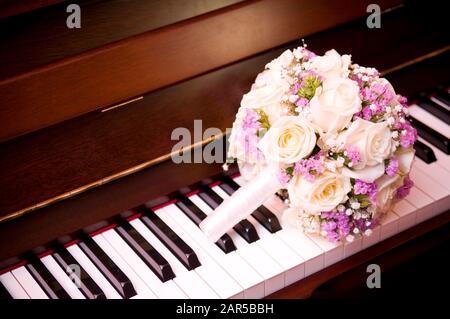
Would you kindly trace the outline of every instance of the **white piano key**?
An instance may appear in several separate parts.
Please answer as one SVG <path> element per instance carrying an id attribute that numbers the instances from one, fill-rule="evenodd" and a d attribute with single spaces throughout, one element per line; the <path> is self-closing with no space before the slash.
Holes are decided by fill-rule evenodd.
<path id="1" fill-rule="evenodd" d="M 411 178 L 414 182 L 416 186 L 435 201 L 438 201 L 448 196 L 449 191 L 441 185 L 435 182 L 431 177 L 430 172 L 432 170 L 431 166 L 427 171 L 426 174 L 419 169 L 416 165 L 413 165 L 409 174 Z"/>
<path id="2" fill-rule="evenodd" d="M 389 211 L 384 217 L 381 221 L 380 226 L 380 241 L 382 241 L 392 236 L 397 233 L 398 233 L 398 224 L 399 218 L 393 211 Z"/>
<path id="3" fill-rule="evenodd" d="M 247 219 L 255 228 L 260 238 L 256 243 L 259 246 L 276 262 L 282 267 L 284 273 L 286 286 L 291 284 L 303 278 L 304 278 L 304 259 L 288 246 L 276 235 L 271 233 L 250 215 Z M 225 199 L 230 196 L 218 186 L 211 188 L 220 196 Z"/>
<path id="4" fill-rule="evenodd" d="M 324 266 L 327 267 L 343 259 L 344 257 L 344 248 L 341 242 L 335 243 L 330 241 L 325 238 L 318 235 L 311 234 L 306 235 L 313 240 L 324 252 Z"/>
<path id="5" fill-rule="evenodd" d="M 362 236 L 354 236 L 354 238 L 352 242 L 346 241 L 344 243 L 344 258 L 346 258 L 357 253 L 362 250 L 362 243 L 363 241 Z"/>
<path id="6" fill-rule="evenodd" d="M 179 287 L 171 279 L 163 283 L 152 271 L 126 243 L 113 228 L 102 233 L 102 235 L 125 260 L 128 264 L 157 296 L 160 298 L 169 299 L 182 299 L 187 297 Z"/>
<path id="7" fill-rule="evenodd" d="M 440 100 L 433 96 L 428 97 L 434 102 L 439 105 L 443 108 L 449 111 L 450 111 L 450 105 L 448 105 Z"/>
<path id="8" fill-rule="evenodd" d="M 44 265 L 51 273 L 72 299 L 86 299 L 85 297 L 78 288 L 68 275 L 66 271 L 61 268 L 51 255 L 49 255 L 40 259 Z"/>
<path id="9" fill-rule="evenodd" d="M 202 266 L 196 268 L 195 270 L 221 298 L 243 298 L 243 288 L 219 265 L 205 252 L 203 248 L 199 245 L 186 233 L 183 230 L 172 218 L 164 208 L 155 211 L 158 217 L 164 221 L 168 226 L 194 250 Z"/>
<path id="10" fill-rule="evenodd" d="M 120 295 L 103 275 L 91 261 L 78 246 L 76 243 L 66 248 L 67 250 L 95 282 L 100 288 L 104 292 L 107 299 L 122 299 Z"/>
<path id="11" fill-rule="evenodd" d="M 394 205 L 393 209 L 395 213 L 399 216 L 398 227 L 399 231 L 402 231 L 407 229 L 415 225 L 416 223 L 416 209 L 413 205 L 409 203 L 407 199 L 402 199 Z"/>
<path id="12" fill-rule="evenodd" d="M 421 171 L 419 167 L 414 166 L 411 171 L 411 176 L 413 180 L 416 180 L 416 185 L 426 194 L 434 200 L 432 205 L 430 218 L 436 215 L 446 211 L 450 208 L 450 190 L 449 190 L 441 184 L 448 182 L 442 180 L 439 182 L 434 179 L 431 173 L 435 169 L 431 167 L 426 171 Z"/>
<path id="13" fill-rule="evenodd" d="M 132 299 L 153 299 L 157 298 L 156 296 L 143 281 L 127 263 L 116 251 L 102 235 L 103 234 L 99 234 L 92 237 L 92 238 L 98 245 L 111 259 L 122 271 L 130 280 L 137 293 Z"/>
<path id="14" fill-rule="evenodd" d="M 428 164 L 417 157 L 414 163 L 414 167 L 421 171 L 431 178 L 438 184 L 445 189 L 447 194 L 449 193 L 450 189 L 450 171 L 448 171 L 439 165 L 438 162 L 435 162 Z"/>
<path id="15" fill-rule="evenodd" d="M 12 274 L 11 272 L 7 272 L 1 275 L 0 276 L 0 281 L 4 286 L 12 297 L 15 299 L 30 299 L 30 297 Z"/>
<path id="16" fill-rule="evenodd" d="M 430 113 L 426 111 L 419 106 L 414 104 L 409 107 L 409 109 L 410 115 L 431 128 L 440 133 L 448 138 L 450 138 L 450 126 Z"/>
<path id="17" fill-rule="evenodd" d="M 306 235 L 301 230 L 293 228 L 292 226 L 284 224 L 284 219 L 282 218 L 283 212 L 286 208 L 286 205 L 276 196 L 274 195 L 264 202 L 264 206 L 276 215 L 281 224 L 282 228 L 281 230 L 275 233 L 281 239 L 305 260 L 305 276 L 308 276 L 324 268 L 324 259 L 325 255 L 323 250 Z M 247 182 L 240 175 L 234 179 L 241 186 Z"/>
<path id="18" fill-rule="evenodd" d="M 272 234 L 250 215 L 247 219 L 252 223 L 260 236 L 260 240 L 255 242 L 283 268 L 285 279 L 285 286 L 290 285 L 304 278 L 305 276 L 305 260 L 291 248 L 280 239 L 276 234 Z"/>
<path id="19" fill-rule="evenodd" d="M 264 206 L 276 215 L 281 224 L 282 228 L 281 230 L 275 233 L 281 239 L 305 260 L 305 276 L 308 276 L 318 271 L 322 270 L 325 266 L 325 255 L 323 250 L 310 238 L 299 229 L 294 228 L 290 225 L 286 225 L 282 216 L 285 206 L 281 200 L 274 195 L 264 203 Z"/>
<path id="20" fill-rule="evenodd" d="M 363 237 L 362 248 L 365 249 L 379 242 L 380 240 L 380 226 L 376 226 L 372 231 L 370 235 L 364 235 Z"/>
<path id="21" fill-rule="evenodd" d="M 233 230 L 229 230 L 228 234 L 232 239 L 237 249 L 237 253 L 251 265 L 265 280 L 265 295 L 268 295 L 284 287 L 284 277 L 282 269 L 280 265 L 274 261 L 271 257 L 267 255 L 265 251 L 255 243 L 250 244 L 247 242 Z M 198 196 L 194 195 L 189 198 L 208 216 L 213 210 Z"/>
<path id="22" fill-rule="evenodd" d="M 432 144 L 420 137 L 419 136 L 418 140 L 430 147 L 433 151 L 437 159 L 437 164 L 444 169 L 450 172 L 450 155 L 448 155 L 443 152 Z"/>
<path id="23" fill-rule="evenodd" d="M 219 297 L 209 285 L 194 271 L 189 271 L 179 261 L 139 219 L 135 219 L 129 222 L 169 263 L 175 275 L 174 281 L 184 292 L 185 294 L 194 299 L 210 299 Z"/>
<path id="24" fill-rule="evenodd" d="M 190 237 L 198 243 L 217 264 L 223 267 L 223 269 L 233 277 L 240 286 L 244 288 L 244 297 L 251 299 L 262 298 L 265 296 L 264 287 L 264 279 L 240 256 L 234 251 L 226 254 L 215 244 L 209 241 L 205 235 L 175 204 L 164 207 L 164 208 L 169 216 L 183 229 L 183 233 L 189 234 Z"/>
<path id="25" fill-rule="evenodd" d="M 416 207 L 416 212 L 417 214 L 416 219 L 416 223 L 419 223 L 430 218 L 433 214 L 432 205 L 434 201 L 433 199 L 421 191 L 417 186 L 413 186 L 410 191 L 408 198 L 407 196 L 408 201 Z"/>
<path id="26" fill-rule="evenodd" d="M 11 271 L 11 272 L 16 279 L 24 289 L 30 297 L 32 299 L 49 299 L 45 292 L 42 289 L 32 276 L 24 266 L 15 269 Z"/>

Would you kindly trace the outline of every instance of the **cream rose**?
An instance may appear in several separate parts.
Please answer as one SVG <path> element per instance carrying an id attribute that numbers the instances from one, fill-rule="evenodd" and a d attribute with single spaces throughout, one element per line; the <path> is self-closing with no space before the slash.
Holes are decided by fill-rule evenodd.
<path id="1" fill-rule="evenodd" d="M 288 90 L 290 85 L 288 81 L 281 76 L 280 72 L 273 70 L 267 70 L 258 76 L 250 92 L 244 95 L 241 101 L 241 106 L 244 108 L 256 108 L 261 109 L 268 115 L 270 122 L 276 121 L 282 112 L 282 99 Z"/>
<path id="2" fill-rule="evenodd" d="M 377 207 L 376 211 L 377 215 L 382 214 L 388 212 L 392 205 L 393 201 L 397 188 L 401 186 L 403 182 L 403 178 L 398 175 L 390 176 L 385 175 L 376 180 L 377 188 L 377 194 L 376 199 Z M 377 218 L 377 216 L 373 216 L 371 217 Z"/>
<path id="3" fill-rule="evenodd" d="M 317 71 L 318 73 L 326 78 L 339 77 L 343 78 L 348 76 L 349 72 L 349 66 L 351 62 L 351 56 L 347 55 L 340 55 L 335 49 L 327 51 L 324 56 L 317 56 L 312 59 L 310 64 L 308 68 Z"/>
<path id="4" fill-rule="evenodd" d="M 359 118 L 350 125 L 349 129 L 339 135 L 337 139 L 339 143 L 349 144 L 359 149 L 361 158 L 360 163 L 354 167 L 357 169 L 367 166 L 373 166 L 381 163 L 390 156 L 395 148 L 394 142 L 393 142 L 390 129 L 385 122 L 375 123 Z"/>
<path id="5" fill-rule="evenodd" d="M 394 143 L 392 139 L 390 130 L 385 122 L 375 123 L 358 118 L 351 125 L 348 129 L 337 136 L 337 144 L 351 145 L 357 148 L 360 153 L 360 162 L 351 169 L 345 168 L 342 172 L 349 177 L 360 179 L 366 182 L 372 182 L 384 174 L 385 167 L 384 160 L 390 157 L 395 149 Z"/>
<path id="6" fill-rule="evenodd" d="M 344 202 L 348 199 L 347 195 L 351 190 L 350 178 L 343 175 L 338 172 L 325 171 L 324 173 L 315 178 L 314 182 L 309 182 L 299 174 L 294 176 L 289 183 L 288 186 L 289 197 L 291 202 L 294 207 L 299 207 L 310 213 L 317 213 L 334 209 L 339 204 Z"/>
<path id="7" fill-rule="evenodd" d="M 258 144 L 258 148 L 262 151 L 266 159 L 266 160 L 276 162 L 288 164 L 294 163 L 310 154 L 316 145 L 316 136 L 313 128 L 309 122 L 298 116 L 283 116 L 274 122 L 270 128 Z"/>
<path id="8" fill-rule="evenodd" d="M 266 69 L 270 69 L 277 70 L 288 67 L 292 62 L 294 58 L 294 56 L 291 50 L 285 50 L 279 57 L 275 59 L 268 63 L 265 67 Z"/>
<path id="9" fill-rule="evenodd" d="M 313 123 L 320 127 L 320 128 L 324 133 L 337 132 L 343 129 L 351 122 L 353 115 L 361 110 L 361 100 L 359 94 L 359 88 L 356 82 L 346 78 L 331 78 L 324 81 L 321 87 L 317 88 L 314 96 L 310 102 L 310 109 Z"/>
<path id="10" fill-rule="evenodd" d="M 405 148 L 400 148 L 394 155 L 399 162 L 399 172 L 393 176 L 384 175 L 376 180 L 377 188 L 377 213 L 386 213 L 391 207 L 395 200 L 394 196 L 398 188 L 402 185 L 404 181 L 404 177 L 408 174 L 411 168 L 413 161 L 415 152 L 413 148 L 403 149 Z"/>

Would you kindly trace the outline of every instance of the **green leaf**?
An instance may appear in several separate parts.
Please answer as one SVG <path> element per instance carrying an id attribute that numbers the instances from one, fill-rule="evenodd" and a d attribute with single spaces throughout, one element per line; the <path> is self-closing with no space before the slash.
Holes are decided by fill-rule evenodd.
<path id="1" fill-rule="evenodd" d="M 308 76 L 303 80 L 304 84 L 299 89 L 297 93 L 300 97 L 307 98 L 305 99 L 311 100 L 315 94 L 316 89 L 322 84 L 320 78 L 313 76 Z"/>
<path id="2" fill-rule="evenodd" d="M 286 169 L 286 173 L 292 176 L 294 171 L 294 167 L 292 166 L 287 168 Z"/>
<path id="3" fill-rule="evenodd" d="M 263 128 L 267 130 L 270 128 L 270 123 L 268 115 L 261 109 L 257 109 L 256 111 L 260 118 L 258 121 L 261 123 L 262 127 Z"/>

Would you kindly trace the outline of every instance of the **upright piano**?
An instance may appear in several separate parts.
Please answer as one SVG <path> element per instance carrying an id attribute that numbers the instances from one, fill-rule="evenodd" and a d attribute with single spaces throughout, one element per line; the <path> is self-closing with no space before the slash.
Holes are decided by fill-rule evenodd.
<path id="1" fill-rule="evenodd" d="M 310 296 L 319 286 L 342 274 L 409 243 L 419 241 L 426 234 L 428 247 L 437 241 L 448 240 L 450 213 L 450 95 L 449 90 L 450 46 L 446 12 L 442 1 L 379 0 L 381 27 L 372 29 L 367 22 L 369 1 L 293 0 L 227 0 L 79 1 L 80 28 L 68 26 L 67 21 L 72 12 L 63 0 L 25 1 L 0 1 L 0 298 L 302 298 Z M 285 205 L 275 196 L 213 244 L 199 231 L 198 224 L 224 199 L 244 183 L 235 166 L 224 172 L 221 163 L 174 163 L 173 157 L 198 151 L 213 144 L 224 145 L 241 99 L 265 64 L 285 50 L 300 45 L 302 40 L 319 55 L 334 47 L 339 53 L 349 53 L 357 64 L 376 67 L 411 104 L 410 112 L 419 134 L 412 174 L 416 184 L 408 198 L 396 205 L 388 218 L 368 237 L 344 244 L 332 244 L 322 239 L 283 228 L 281 216 Z M 175 128 L 187 128 L 192 134 L 192 140 L 179 147 L 171 135 Z M 210 135 L 194 134 L 195 120 L 201 120 L 202 128 L 218 128 Z M 395 260 L 403 262 L 400 251 Z"/>

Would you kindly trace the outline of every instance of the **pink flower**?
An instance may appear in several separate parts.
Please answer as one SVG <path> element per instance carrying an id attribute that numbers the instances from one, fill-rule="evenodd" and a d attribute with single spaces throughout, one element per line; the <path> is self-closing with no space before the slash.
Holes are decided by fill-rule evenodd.
<path id="1" fill-rule="evenodd" d="M 256 147 L 259 141 L 259 137 L 257 136 L 258 130 L 262 127 L 259 121 L 260 115 L 251 109 L 246 109 L 245 117 L 244 117 L 242 126 L 240 131 L 241 137 L 242 142 L 243 140 L 244 151 L 246 155 L 252 154 L 258 159 L 262 157 L 261 151 Z"/>
<path id="2" fill-rule="evenodd" d="M 302 159 L 296 163 L 295 162 L 294 169 L 294 174 L 300 174 L 307 180 L 311 182 L 313 182 L 315 178 L 315 175 L 321 174 L 324 170 L 323 159 L 320 155 L 321 154 L 316 154 L 316 155 L 308 159 Z"/>
<path id="3" fill-rule="evenodd" d="M 285 170 L 283 170 L 278 173 L 277 177 L 280 183 L 284 186 L 286 186 L 289 182 L 291 178 L 292 177 L 288 174 L 287 174 Z"/>
<path id="4" fill-rule="evenodd" d="M 403 185 L 398 188 L 395 195 L 397 199 L 401 199 L 405 197 L 409 194 L 410 190 L 414 185 L 414 183 L 409 177 L 409 175 L 407 175 L 404 179 Z"/>
<path id="5" fill-rule="evenodd" d="M 377 188 L 377 184 L 375 182 L 371 183 L 367 183 L 361 180 L 357 179 L 356 179 L 354 187 L 354 191 L 355 195 L 360 195 L 358 194 L 367 195 L 370 199 L 372 203 L 376 203 Z"/>
<path id="6" fill-rule="evenodd" d="M 393 176 L 397 173 L 399 168 L 399 164 L 398 159 L 394 158 L 390 159 L 388 166 L 387 166 L 385 171 L 388 176 Z"/>
<path id="7" fill-rule="evenodd" d="M 417 139 L 417 132 L 415 128 L 413 127 L 409 121 L 403 118 L 402 119 L 404 120 L 403 124 L 400 120 L 395 123 L 394 126 L 397 130 L 401 131 L 400 134 L 400 143 L 402 147 L 407 148 L 414 144 Z"/>
<path id="8" fill-rule="evenodd" d="M 345 153 L 344 153 L 351 162 L 353 166 L 357 164 L 358 164 L 361 159 L 360 153 L 358 149 L 358 148 L 355 147 L 351 145 L 346 145 L 345 149 Z"/>
<path id="9" fill-rule="evenodd" d="M 301 107 L 302 108 L 308 105 L 309 101 L 308 99 L 304 98 L 300 98 L 296 101 L 295 105 L 298 107 Z"/>

